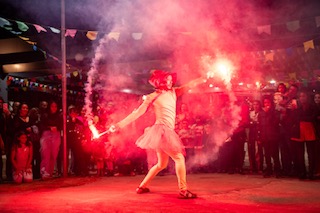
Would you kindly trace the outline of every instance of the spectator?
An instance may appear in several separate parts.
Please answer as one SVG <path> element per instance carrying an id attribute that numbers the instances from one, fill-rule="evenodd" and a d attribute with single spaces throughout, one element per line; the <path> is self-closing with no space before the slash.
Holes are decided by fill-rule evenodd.
<path id="1" fill-rule="evenodd" d="M 317 135 L 316 152 L 316 153 L 320 153 L 320 119 L 320 91 L 316 92 L 314 96 L 314 100 L 316 107 L 317 111 L 317 115 L 315 125 Z M 315 165 L 315 173 L 317 177 L 320 176 L 320 155 L 318 154 L 316 154 Z"/>
<path id="2" fill-rule="evenodd" d="M 10 138 L 8 142 L 12 143 L 7 146 L 9 155 L 7 162 L 6 172 L 8 176 L 7 176 L 9 180 L 12 180 L 12 169 L 12 165 L 10 160 L 11 158 L 11 152 L 14 138 L 16 138 L 16 134 L 21 131 L 23 131 L 27 134 L 28 138 L 32 132 L 32 130 L 29 115 L 28 117 L 29 111 L 29 107 L 27 103 L 22 103 L 18 105 L 18 108 L 16 113 L 13 118 L 10 122 L 9 130 L 8 128 L 8 133 L 10 136 Z M 11 173 L 11 174 L 9 174 L 7 173 Z"/>
<path id="3" fill-rule="evenodd" d="M 238 126 L 234 131 L 231 137 L 231 141 L 229 143 L 229 151 L 227 159 L 227 165 L 228 171 L 230 174 L 237 173 L 243 173 L 243 166 L 245 154 L 244 145 L 246 141 L 246 129 L 249 123 L 249 108 L 245 102 L 243 101 L 245 100 L 239 100 L 238 104 L 241 109 L 240 114 L 240 120 Z"/>
<path id="4" fill-rule="evenodd" d="M 70 172 L 72 172 L 76 175 L 86 176 L 88 171 L 87 170 L 87 164 L 88 160 L 85 156 L 84 148 L 82 145 L 82 141 L 85 140 L 84 130 L 84 126 L 82 122 L 78 119 L 78 113 L 76 108 L 72 105 L 71 104 L 68 108 L 67 129 L 67 139 L 68 151 L 69 151 L 70 148 L 71 154 L 71 159 Z M 67 151 L 67 156 L 69 156 L 69 152 L 68 153 Z"/>
<path id="5" fill-rule="evenodd" d="M 47 112 L 48 106 L 48 102 L 46 101 L 41 101 L 39 105 L 39 110 L 40 116 L 45 113 Z"/>
<path id="6" fill-rule="evenodd" d="M 11 158 L 11 151 L 13 143 L 14 137 L 14 130 L 13 121 L 16 116 L 18 112 L 18 107 L 19 109 L 20 102 L 14 102 L 10 112 L 7 118 L 7 122 L 6 127 L 7 125 L 6 132 L 6 139 L 5 143 L 6 157 L 6 176 L 8 181 L 12 181 L 12 165 L 10 160 Z"/>
<path id="7" fill-rule="evenodd" d="M 295 154 L 297 158 L 297 162 L 298 176 L 300 179 L 304 179 L 307 177 L 307 173 L 305 163 L 305 146 L 307 147 L 308 161 L 309 168 L 308 171 L 308 178 L 312 180 L 314 177 L 315 168 L 316 144 L 316 134 L 314 124 L 316 120 L 317 112 L 315 106 L 311 104 L 310 100 L 308 96 L 308 92 L 305 90 L 301 90 L 299 94 L 298 104 L 294 110 L 295 116 L 291 128 L 291 138 L 293 142 L 295 149 Z"/>
<path id="8" fill-rule="evenodd" d="M 279 83 L 277 89 L 276 93 L 275 91 L 273 98 L 274 98 L 273 102 L 274 100 L 275 109 L 279 111 L 284 111 L 285 109 L 281 104 L 284 100 L 286 95 L 287 89 L 284 83 Z"/>
<path id="9" fill-rule="evenodd" d="M 48 113 L 44 114 L 42 118 L 41 117 L 41 122 L 40 126 L 42 133 L 40 140 L 40 144 L 41 148 L 40 147 L 41 157 L 41 179 L 45 180 L 52 177 L 57 158 L 60 146 L 61 140 L 61 135 L 60 131 L 62 130 L 62 118 L 59 112 L 57 103 L 54 101 L 50 101 Z"/>
<path id="10" fill-rule="evenodd" d="M 258 120 L 259 112 L 260 114 L 262 109 L 261 105 L 261 101 L 255 100 L 252 105 L 252 111 L 250 111 L 250 123 L 249 127 L 248 148 L 248 153 L 250 168 L 250 173 L 255 173 L 257 172 L 262 173 L 263 169 L 264 160 L 263 149 L 261 143 L 258 143 L 258 134 L 257 128 L 258 124 Z"/>
<path id="11" fill-rule="evenodd" d="M 191 121 L 192 123 L 192 116 L 190 112 L 189 111 L 188 105 L 185 103 L 181 103 L 179 110 L 177 112 L 176 118 L 176 122 L 179 126 L 180 122 L 186 121 L 190 123 Z"/>
<path id="12" fill-rule="evenodd" d="M 1 96 L 0 99 L 0 158 L 1 156 L 0 163 L 0 184 L 3 180 L 2 179 L 3 162 L 2 159 L 2 155 L 5 154 L 5 145 L 4 143 L 6 139 L 6 131 L 7 125 L 6 127 L 7 121 L 7 117 L 5 113 L 3 107 L 4 101 Z"/>
<path id="13" fill-rule="evenodd" d="M 258 143 L 262 143 L 265 155 L 266 165 L 266 169 L 264 173 L 264 177 L 269 177 L 274 174 L 277 178 L 281 176 L 280 172 L 281 170 L 279 158 L 279 130 L 280 116 L 279 112 L 275 110 L 272 99 L 265 97 L 263 99 L 263 110 L 259 113 L 258 118 Z M 272 166 L 272 159 L 274 164 Z"/>
<path id="14" fill-rule="evenodd" d="M 291 136 L 290 132 L 292 123 L 295 116 L 294 108 L 296 108 L 297 103 L 298 85 L 293 84 L 289 86 L 288 92 L 284 96 L 284 100 L 280 102 L 280 105 L 286 109 L 281 112 L 281 123 L 280 130 L 281 130 L 279 138 L 280 138 L 281 159 L 282 165 L 282 174 L 285 176 L 297 176 L 297 162 L 296 157 L 294 154 L 294 148 L 293 144 L 291 140 Z"/>
<path id="15" fill-rule="evenodd" d="M 32 165 L 31 163 L 33 158 L 33 153 L 32 144 L 28 138 L 27 134 L 23 131 L 19 131 L 16 135 L 15 138 L 15 142 L 12 148 L 11 153 L 11 160 L 13 168 L 13 179 L 15 183 L 30 182 L 33 180 Z"/>
<path id="16" fill-rule="evenodd" d="M 40 133 L 39 128 L 40 116 L 39 109 L 34 107 L 29 110 L 29 120 L 31 127 L 32 130 L 29 136 L 29 137 L 33 144 L 33 164 L 32 162 L 33 170 L 32 168 L 33 174 L 33 178 L 36 179 L 40 179 L 40 164 L 41 160 L 40 151 Z"/>
<path id="17" fill-rule="evenodd" d="M 204 123 L 204 119 L 201 117 L 203 116 L 196 116 L 195 119 L 194 123 L 192 124 L 190 128 L 192 132 L 193 140 L 193 147 L 194 151 L 193 152 L 193 156 L 192 163 L 188 163 L 194 168 L 192 168 L 192 172 L 197 172 L 201 171 L 201 166 L 202 168 L 205 164 L 205 161 L 202 156 L 203 152 L 203 143 Z"/>

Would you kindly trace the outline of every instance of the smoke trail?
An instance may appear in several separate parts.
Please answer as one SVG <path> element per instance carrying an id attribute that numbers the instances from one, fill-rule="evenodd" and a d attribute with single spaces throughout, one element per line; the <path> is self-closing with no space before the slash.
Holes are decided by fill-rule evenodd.
<path id="1" fill-rule="evenodd" d="M 233 73 L 236 69 L 235 65 L 233 64 L 227 59 L 220 56 L 221 58 L 212 57 L 209 55 L 203 55 L 201 58 L 201 65 L 203 72 L 207 71 L 207 76 L 213 78 L 213 83 L 223 85 L 225 90 L 224 92 L 225 96 L 219 98 L 223 100 L 221 105 L 217 105 L 205 103 L 204 102 L 203 106 L 210 105 L 211 109 L 212 110 L 216 111 L 214 117 L 211 121 L 211 128 L 215 130 L 210 133 L 211 143 L 214 142 L 214 146 L 209 145 L 210 149 L 205 153 L 199 153 L 190 159 L 188 161 L 188 167 L 192 168 L 196 168 L 200 166 L 206 165 L 211 162 L 217 159 L 219 151 L 226 141 L 230 140 L 231 136 L 238 127 L 241 120 L 241 106 L 237 104 L 238 100 L 232 86 L 232 79 Z M 203 94 L 209 96 L 211 94 Z"/>
<path id="2" fill-rule="evenodd" d="M 88 80 L 86 88 L 85 106 L 87 110 L 87 116 L 91 121 L 93 116 L 92 106 L 93 108 L 94 91 L 99 93 L 99 102 L 104 102 L 104 96 L 108 96 L 110 91 L 116 90 L 122 88 L 134 87 L 135 85 L 130 74 L 136 68 L 129 65 L 123 67 L 120 62 L 123 58 L 127 58 L 131 55 L 139 55 L 140 51 L 150 54 L 154 52 L 170 53 L 166 59 L 172 66 L 172 70 L 177 73 L 181 83 L 185 82 L 200 75 L 205 76 L 208 71 L 217 69 L 214 66 L 216 60 L 224 50 L 229 41 L 234 39 L 231 34 L 224 32 L 232 28 L 232 23 L 228 15 L 206 2 L 196 1 L 142 1 L 119 1 L 112 5 L 105 17 L 113 26 L 108 26 L 109 32 L 120 32 L 121 35 L 117 42 L 111 39 L 106 35 L 100 40 L 95 52 L 88 75 Z M 228 96 L 227 104 L 224 108 L 225 113 L 224 118 L 218 119 L 216 130 L 214 138 L 219 148 L 237 126 L 239 122 L 239 107 L 235 105 L 236 99 L 235 95 L 231 89 L 232 88 L 231 81 L 232 73 L 226 73 L 217 73 L 215 77 L 219 77 L 225 86 Z M 131 32 L 143 32 L 143 43 L 134 44 L 127 41 L 128 37 L 123 37 L 123 35 L 130 35 Z M 132 110 L 132 107 L 118 112 L 116 117 L 112 120 L 117 121 Z M 117 138 L 117 146 L 127 146 L 121 142 L 126 141 L 126 138 Z M 136 138 L 140 131 L 131 131 L 131 138 Z M 236 5 L 230 3 L 231 11 L 238 11 Z M 223 23 L 216 23 L 215 19 L 220 19 L 224 21 Z M 141 55 L 135 60 L 146 60 Z M 154 57 L 163 57 L 157 53 Z M 227 69 L 235 70 L 234 66 Z M 137 107 L 137 104 L 130 104 Z M 238 16 L 237 12 L 233 15 Z M 133 48 L 128 48 L 132 45 Z"/>
<path id="3" fill-rule="evenodd" d="M 85 104 L 86 114 L 85 114 L 88 120 L 91 121 L 93 120 L 92 103 L 92 98 L 93 92 L 96 86 L 98 85 L 96 81 L 97 81 L 98 76 L 97 76 L 99 68 L 99 63 L 103 58 L 103 50 L 102 52 L 103 47 L 106 42 L 107 38 L 103 37 L 99 42 L 99 44 L 95 52 L 94 58 L 91 63 L 91 67 L 87 74 L 87 82 L 85 86 L 86 95 L 85 98 Z"/>

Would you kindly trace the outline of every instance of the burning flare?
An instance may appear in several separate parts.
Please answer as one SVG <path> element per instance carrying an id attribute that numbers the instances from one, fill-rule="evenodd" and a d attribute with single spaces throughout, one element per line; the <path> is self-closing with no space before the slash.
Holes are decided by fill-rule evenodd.
<path id="1" fill-rule="evenodd" d="M 233 73 L 234 67 L 231 61 L 225 58 L 220 58 L 214 59 L 210 56 L 206 55 L 202 57 L 202 65 L 207 72 L 207 74 L 206 72 L 207 78 L 215 78 L 220 80 L 230 89 L 229 87 L 231 86 L 231 80 Z"/>
<path id="2" fill-rule="evenodd" d="M 92 124 L 92 120 L 89 125 L 89 129 L 91 130 L 93 137 L 93 139 L 96 139 L 100 137 L 100 135 L 98 131 L 94 125 Z"/>

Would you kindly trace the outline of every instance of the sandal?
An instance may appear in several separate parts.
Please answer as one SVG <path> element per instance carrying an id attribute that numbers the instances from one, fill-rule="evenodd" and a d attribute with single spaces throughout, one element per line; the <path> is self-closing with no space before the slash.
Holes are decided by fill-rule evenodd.
<path id="1" fill-rule="evenodd" d="M 179 194 L 181 196 L 178 198 L 183 199 L 192 199 L 197 198 L 197 195 L 193 193 L 188 190 L 181 190 Z"/>
<path id="2" fill-rule="evenodd" d="M 150 192 L 149 188 L 145 188 L 139 187 L 136 189 L 136 192 L 137 194 L 141 194 Z"/>

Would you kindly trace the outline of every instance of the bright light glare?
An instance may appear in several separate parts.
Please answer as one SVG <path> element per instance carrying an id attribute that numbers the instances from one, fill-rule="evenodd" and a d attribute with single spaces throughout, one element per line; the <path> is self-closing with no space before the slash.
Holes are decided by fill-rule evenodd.
<path id="1" fill-rule="evenodd" d="M 270 80 L 270 84 L 276 84 L 276 81 L 274 80 Z"/>
<path id="2" fill-rule="evenodd" d="M 216 66 L 218 72 L 223 76 L 228 74 L 229 70 L 229 69 L 226 64 L 220 63 L 219 62 Z"/>
<path id="3" fill-rule="evenodd" d="M 121 91 L 124 93 L 132 93 L 132 90 L 130 89 L 122 89 Z"/>
<path id="4" fill-rule="evenodd" d="M 206 59 L 204 62 L 205 67 L 208 71 L 207 74 L 207 78 L 215 78 L 223 80 L 226 84 L 230 83 L 232 75 L 233 67 L 232 62 L 227 59 L 218 59 L 214 61 L 208 60 L 206 57 Z"/>
<path id="5" fill-rule="evenodd" d="M 211 56 L 207 55 L 203 55 L 201 58 L 201 62 L 203 69 L 206 73 L 206 77 L 209 79 L 210 78 L 215 78 L 212 80 L 217 81 L 222 81 L 229 91 L 232 87 L 231 79 L 232 79 L 234 68 L 233 62 L 226 58 L 212 58 Z"/>

